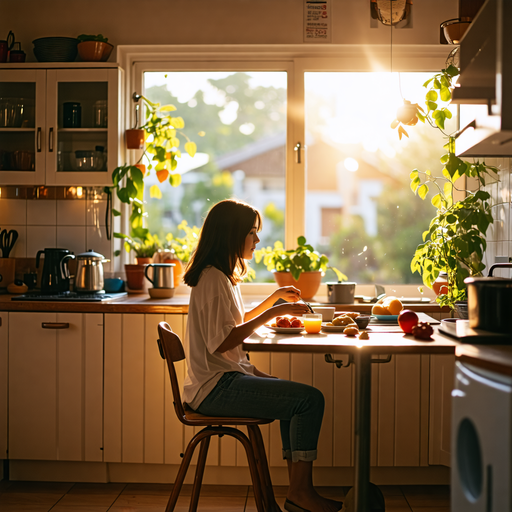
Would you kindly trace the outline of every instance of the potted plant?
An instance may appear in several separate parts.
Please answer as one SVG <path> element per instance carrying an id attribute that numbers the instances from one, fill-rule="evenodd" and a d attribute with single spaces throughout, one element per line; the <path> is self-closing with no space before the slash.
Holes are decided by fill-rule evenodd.
<path id="1" fill-rule="evenodd" d="M 105 38 L 102 34 L 94 35 L 81 34 L 77 38 L 79 42 L 77 46 L 78 53 L 82 61 L 88 62 L 97 61 L 107 61 L 113 49 L 113 45 L 108 42 L 108 38 Z"/>
<path id="2" fill-rule="evenodd" d="M 112 173 L 112 185 L 104 188 L 105 192 L 110 195 L 115 192 L 121 202 L 131 206 L 130 223 L 130 235 L 114 234 L 117 238 L 145 241 L 150 233 L 143 225 L 144 205 L 144 179 L 154 172 L 159 182 L 168 181 L 174 188 L 181 183 L 181 176 L 177 170 L 178 160 L 181 156 L 180 145 L 180 136 L 186 139 L 184 146 L 185 151 L 192 157 L 196 154 L 196 144 L 189 139 L 181 130 L 184 126 L 183 118 L 171 115 L 177 108 L 172 105 L 162 106 L 158 103 L 154 103 L 143 96 L 133 95 L 136 100 L 142 99 L 146 106 L 146 122 L 141 128 L 145 135 L 145 141 L 144 150 L 138 162 L 134 165 L 125 164 L 114 169 Z M 150 189 L 151 197 L 161 198 L 162 194 L 157 184 L 153 184 Z M 118 210 L 112 209 L 113 216 L 121 216 Z M 148 163 L 147 167 L 140 162 L 145 158 Z M 200 132 L 199 136 L 204 136 L 204 132 Z M 117 256 L 121 251 L 116 251 Z"/>
<path id="3" fill-rule="evenodd" d="M 436 192 L 430 200 L 436 208 L 436 214 L 430 223 L 429 229 L 422 234 L 424 242 L 417 247 L 411 262 L 411 270 L 420 274 L 425 285 L 432 288 L 440 273 L 446 273 L 448 283 L 436 300 L 441 305 L 456 309 L 459 302 L 468 300 L 464 279 L 470 276 L 481 276 L 485 266 L 482 261 L 486 246 L 485 236 L 489 225 L 494 221 L 491 212 L 490 194 L 480 188 L 485 185 L 487 177 L 498 171 L 495 167 L 479 161 L 465 161 L 455 155 L 455 142 L 459 132 L 452 134 L 445 133 L 445 120 L 451 118 L 451 113 L 448 108 L 455 79 L 459 72 L 457 68 L 451 65 L 423 84 L 427 89 L 425 104 L 427 108 L 426 114 L 418 106 L 417 117 L 423 122 L 428 122 L 432 127 L 440 130 L 448 138 L 444 148 L 446 152 L 440 159 L 442 166 L 440 173 L 435 174 L 429 170 L 421 171 L 415 168 L 410 174 L 411 188 L 423 201 L 431 188 Z M 479 189 L 474 191 L 460 189 L 458 179 L 463 176 L 478 179 Z M 455 189 L 465 194 L 464 200 L 455 201 L 453 195 Z"/>
<path id="4" fill-rule="evenodd" d="M 199 237 L 200 228 L 193 226 L 192 229 L 184 219 L 178 226 L 178 229 L 184 231 L 184 236 L 180 237 L 175 236 L 171 233 L 167 234 L 165 239 L 162 244 L 162 248 L 155 254 L 155 261 L 166 263 L 174 263 L 174 284 L 175 288 L 180 284 L 184 269 L 184 265 L 188 263 L 192 253 L 196 248 Z"/>
<path id="5" fill-rule="evenodd" d="M 126 235 L 118 233 L 114 233 L 114 237 L 119 238 L 124 240 L 124 247 L 127 252 L 134 251 L 136 264 L 124 264 L 128 288 L 132 290 L 140 290 L 144 287 L 145 266 L 153 261 L 152 259 L 159 247 L 159 242 L 157 237 L 153 236 L 148 233 L 145 239 L 136 238 L 132 238 Z"/>
<path id="6" fill-rule="evenodd" d="M 256 250 L 254 254 L 256 263 L 263 261 L 269 271 L 272 271 L 275 279 L 278 286 L 287 286 L 292 285 L 298 288 L 301 292 L 301 296 L 306 300 L 312 299 L 317 292 L 321 283 L 321 279 L 328 267 L 336 273 L 339 282 L 347 280 L 347 276 L 343 274 L 337 269 L 328 266 L 329 259 L 325 254 L 321 254 L 314 249 L 311 245 L 307 244 L 305 236 L 300 236 L 297 240 L 298 245 L 296 249 L 285 250 L 282 242 L 276 241 L 273 248 L 269 247 Z"/>

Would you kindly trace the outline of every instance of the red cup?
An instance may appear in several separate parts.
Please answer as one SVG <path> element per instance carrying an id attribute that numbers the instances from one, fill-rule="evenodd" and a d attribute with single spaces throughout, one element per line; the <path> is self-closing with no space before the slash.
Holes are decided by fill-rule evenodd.
<path id="1" fill-rule="evenodd" d="M 9 62 L 13 63 L 17 62 L 15 63 L 25 62 L 26 55 L 24 51 L 18 50 L 11 50 L 9 56 Z"/>

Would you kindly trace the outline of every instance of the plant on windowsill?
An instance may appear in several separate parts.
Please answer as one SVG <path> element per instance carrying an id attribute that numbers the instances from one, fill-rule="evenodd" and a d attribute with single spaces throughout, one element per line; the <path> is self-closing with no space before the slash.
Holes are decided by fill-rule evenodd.
<path id="1" fill-rule="evenodd" d="M 411 262 L 411 272 L 419 272 L 425 285 L 431 288 L 441 272 L 446 272 L 449 286 L 436 299 L 441 306 L 448 306 L 452 309 L 458 309 L 458 303 L 467 301 L 467 293 L 464 279 L 470 276 L 481 276 L 485 266 L 482 261 L 486 246 L 485 236 L 489 225 L 494 222 L 491 212 L 490 194 L 480 188 L 486 184 L 486 179 L 496 173 L 499 169 L 479 161 L 465 161 L 455 155 L 455 141 L 462 131 L 449 134 L 445 133 L 445 120 L 452 116 L 448 106 L 451 101 L 454 82 L 459 73 L 459 69 L 451 64 L 422 85 L 427 89 L 425 104 L 427 108 L 426 114 L 419 107 L 416 114 L 420 121 L 427 122 L 434 128 L 440 130 L 447 139 L 444 149 L 446 153 L 439 159 L 443 167 L 440 175 L 434 175 L 430 170 L 422 171 L 415 169 L 410 174 L 412 191 L 424 201 L 431 187 L 437 192 L 430 200 L 437 210 L 427 230 L 422 234 L 424 242 L 417 247 Z M 478 179 L 479 189 L 475 192 L 459 188 L 458 178 L 465 177 Z M 465 198 L 454 202 L 453 195 L 454 190 L 465 192 Z"/>
<path id="2" fill-rule="evenodd" d="M 301 296 L 306 300 L 312 299 L 317 292 L 320 286 L 322 276 L 328 268 L 334 270 L 340 283 L 348 278 L 336 268 L 328 266 L 329 259 L 325 254 L 321 254 L 314 249 L 311 245 L 307 244 L 305 236 L 300 236 L 297 240 L 298 245 L 296 249 L 285 250 L 282 242 L 276 241 L 273 248 L 269 247 L 258 249 L 254 252 L 256 264 L 263 260 L 263 261 L 269 271 L 273 272 L 274 278 L 279 286 L 287 286 L 292 285 L 298 288 L 301 292 Z"/>

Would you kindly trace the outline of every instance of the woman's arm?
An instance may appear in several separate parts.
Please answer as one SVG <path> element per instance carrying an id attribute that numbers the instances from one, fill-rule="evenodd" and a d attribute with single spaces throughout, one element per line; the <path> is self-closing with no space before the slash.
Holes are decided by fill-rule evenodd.
<path id="1" fill-rule="evenodd" d="M 223 353 L 239 345 L 257 329 L 275 317 L 284 315 L 301 316 L 308 311 L 307 305 L 300 303 L 287 303 L 270 307 L 248 321 L 234 327 L 230 333 L 217 349 L 217 352 Z"/>
<path id="2" fill-rule="evenodd" d="M 277 300 L 281 298 L 287 301 L 287 302 L 294 303 L 300 300 L 300 291 L 293 286 L 288 286 L 279 288 L 259 304 L 250 311 L 245 314 L 244 320 L 248 321 L 257 316 L 266 310 L 272 307 Z"/>

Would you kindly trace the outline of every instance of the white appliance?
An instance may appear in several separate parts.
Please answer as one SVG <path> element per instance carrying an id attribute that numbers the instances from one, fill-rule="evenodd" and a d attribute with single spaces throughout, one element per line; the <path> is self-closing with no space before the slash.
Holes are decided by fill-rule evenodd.
<path id="1" fill-rule="evenodd" d="M 456 364 L 455 379 L 455 388 L 452 393 L 451 512 L 512 512 L 512 473 L 511 469 L 512 449 L 512 377 L 458 360 Z"/>

